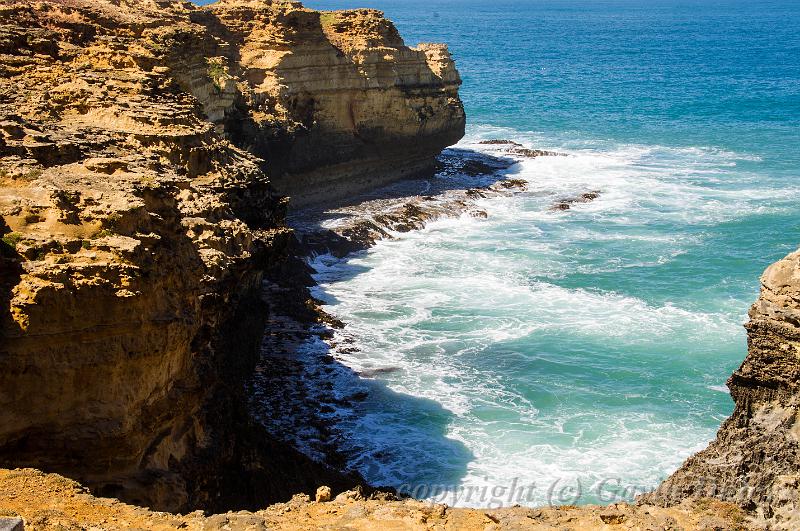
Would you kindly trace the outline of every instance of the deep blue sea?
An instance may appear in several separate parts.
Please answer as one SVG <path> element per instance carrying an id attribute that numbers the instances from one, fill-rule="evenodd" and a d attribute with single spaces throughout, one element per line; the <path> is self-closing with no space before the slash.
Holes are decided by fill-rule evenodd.
<path id="1" fill-rule="evenodd" d="M 468 133 L 459 148 L 485 150 L 479 140 L 504 137 L 532 147 L 569 153 L 570 157 L 542 157 L 522 162 L 507 172 L 530 182 L 528 194 L 483 200 L 488 219 L 466 217 L 436 222 L 423 231 L 402 235 L 346 262 L 318 259 L 319 296 L 330 303 L 327 309 L 348 324 L 344 332 L 353 347 L 337 353 L 338 360 L 357 371 L 383 369 L 360 383 L 370 395 L 339 419 L 342 443 L 355 467 L 369 480 L 460 505 L 508 504 L 509 488 L 530 487 L 522 504 L 608 502 L 652 487 L 712 439 L 733 405 L 724 382 L 745 356 L 747 310 L 758 295 L 760 274 L 767 265 L 798 247 L 800 236 L 800 1 L 564 0 L 308 0 L 306 6 L 319 9 L 373 7 L 386 11 L 410 46 L 422 42 L 448 42 L 463 78 L 462 96 L 468 117 Z M 598 199 L 558 213 L 549 209 L 553 201 L 591 190 L 602 192 Z M 487 488 L 490 494 L 467 499 L 468 487 Z"/>

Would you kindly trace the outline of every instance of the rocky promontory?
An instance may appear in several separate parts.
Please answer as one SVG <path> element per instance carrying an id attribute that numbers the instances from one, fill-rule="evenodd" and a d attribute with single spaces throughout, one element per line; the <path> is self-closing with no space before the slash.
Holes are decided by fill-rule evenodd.
<path id="1" fill-rule="evenodd" d="M 462 82 L 445 45 L 424 43 L 412 49 L 406 46 L 394 26 L 378 11 L 365 9 L 321 13 L 303 8 L 298 2 L 220 0 L 204 12 L 209 27 L 229 43 L 229 50 L 220 49 L 218 63 L 225 85 L 234 92 L 233 108 L 227 109 L 223 121 L 234 142 L 248 146 L 251 151 L 268 162 L 267 170 L 277 191 L 292 197 L 295 205 L 345 197 L 402 178 L 418 176 L 433 172 L 436 157 L 442 149 L 457 142 L 464 135 L 465 115 L 457 90 Z"/>
<path id="2" fill-rule="evenodd" d="M 376 198 L 335 211 L 344 221 L 321 230 L 317 219 L 287 225 L 287 209 L 354 197 L 388 182 L 432 173 L 442 149 L 462 138 L 465 118 L 458 92 L 460 77 L 444 45 L 406 46 L 391 22 L 371 9 L 321 13 L 287 0 L 221 0 L 205 8 L 179 0 L 1 0 L 0 5 L 0 475 L 0 516 L 22 516 L 33 528 L 50 529 L 307 529 L 317 527 L 424 529 L 563 528 L 680 529 L 797 528 L 800 463 L 797 426 L 800 323 L 800 255 L 793 254 L 766 270 L 761 296 L 750 312 L 748 357 L 728 382 L 737 407 L 709 448 L 693 457 L 655 492 L 630 505 L 485 511 L 449 509 L 370 490 L 359 477 L 304 455 L 253 418 L 248 387 L 273 336 L 308 332 L 284 326 L 326 320 L 306 287 L 312 282 L 302 252 L 325 250 L 341 254 L 365 248 L 391 232 L 412 230 L 437 217 L 461 212 L 485 216 L 472 199 L 521 191 L 526 183 L 510 179 L 467 188 L 415 191 L 410 197 Z M 457 154 L 459 174 L 504 168 L 504 157 L 560 156 L 500 139 L 492 142 L 503 155 L 491 161 Z M 597 199 L 600 190 L 557 201 L 554 211 Z M 323 485 L 332 488 L 316 502 L 309 498 Z M 266 386 L 281 380 L 261 373 Z M 449 153 L 438 159 L 446 175 Z"/>
<path id="3" fill-rule="evenodd" d="M 340 490 L 361 482 L 313 461 L 272 437 L 247 415 L 245 385 L 253 370 L 271 308 L 262 295 L 264 281 L 302 286 L 304 271 L 293 256 L 294 235 L 284 224 L 288 192 L 297 203 L 326 198 L 433 168 L 437 152 L 463 135 L 464 113 L 456 92 L 460 80 L 444 46 L 406 47 L 390 22 L 372 9 L 325 14 L 304 8 L 297 2 L 223 0 L 205 9 L 183 1 L 25 0 L 0 2 L 0 331 L 0 465 L 32 466 L 80 480 L 97 493 L 168 510 L 256 507 L 326 484 Z M 298 306 L 306 305 L 307 292 L 297 289 Z"/>
<path id="4" fill-rule="evenodd" d="M 761 277 L 761 295 L 749 311 L 747 357 L 727 382 L 736 406 L 734 412 L 722 425 L 715 440 L 706 449 L 691 457 L 653 493 L 642 497 L 643 501 L 667 506 L 679 503 L 685 498 L 712 497 L 736 503 L 777 529 L 797 529 L 800 525 L 800 323 L 800 252 L 795 252 L 770 266 Z"/>

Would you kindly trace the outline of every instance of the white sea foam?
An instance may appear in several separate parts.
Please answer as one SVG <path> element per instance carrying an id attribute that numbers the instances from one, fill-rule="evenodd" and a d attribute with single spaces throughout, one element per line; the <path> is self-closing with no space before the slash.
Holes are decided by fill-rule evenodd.
<path id="1" fill-rule="evenodd" d="M 778 183 L 773 187 L 764 187 L 763 176 L 738 173 L 735 178 L 741 185 L 752 181 L 753 187 L 742 186 L 726 187 L 715 185 L 728 183 L 732 178 L 725 170 L 742 160 L 759 161 L 758 156 L 733 152 L 712 147 L 673 148 L 664 146 L 624 145 L 596 141 L 577 147 L 575 142 L 555 143 L 538 133 L 518 133 L 504 128 L 478 127 L 462 143 L 463 147 L 495 153 L 502 152 L 502 148 L 478 144 L 480 140 L 502 137 L 515 139 L 530 147 L 568 153 L 570 157 L 539 157 L 521 162 L 514 170 L 515 176 L 529 180 L 533 192 L 549 198 L 580 193 L 596 189 L 603 192 L 602 205 L 596 202 L 574 205 L 576 210 L 597 215 L 609 222 L 628 223 L 635 219 L 651 221 L 668 220 L 691 224 L 718 224 L 746 215 L 780 212 L 792 208 L 791 201 L 800 197 L 800 188 L 793 184 Z M 624 213 L 637 214 L 634 218 Z"/>
<path id="2" fill-rule="evenodd" d="M 358 389 L 368 392 L 366 401 L 337 406 L 339 439 L 353 466 L 375 484 L 401 485 L 445 484 L 444 493 L 456 496 L 464 486 L 507 486 L 513 481 L 537 485 L 531 506 L 553 501 L 547 491 L 581 483 L 582 495 L 577 501 L 610 501 L 598 496 L 597 486 L 615 484 L 617 496 L 627 497 L 624 487 L 651 487 L 712 438 L 718 421 L 726 415 L 725 387 L 709 384 L 725 378 L 744 349 L 744 302 L 688 295 L 705 287 L 658 286 L 660 268 L 696 268 L 697 254 L 717 227 L 740 219 L 782 211 L 799 196 L 797 187 L 771 187 L 748 173 L 734 171 L 738 162 L 758 158 L 709 147 L 678 148 L 553 140 L 540 134 L 485 127 L 473 129 L 461 147 L 497 152 L 495 147 L 476 144 L 480 139 L 509 138 L 535 148 L 567 152 L 571 156 L 524 159 L 507 173 L 529 181 L 529 191 L 512 197 L 481 200 L 489 219 L 466 216 L 436 221 L 421 231 L 402 234 L 344 262 L 323 255 L 314 262 L 320 284 L 314 294 L 329 303 L 328 310 L 349 324 L 334 337 L 332 354 L 341 365 L 329 377 L 335 396 L 344 399 Z M 552 202 L 594 190 L 602 192 L 593 202 L 574 203 L 569 211 L 551 211 Z M 491 500 L 444 499 L 456 505 L 490 505 Z M 328 347 L 317 342 L 309 345 L 309 358 Z"/>
<path id="3" fill-rule="evenodd" d="M 708 389 L 719 392 L 727 394 L 731 393 L 730 392 L 726 385 L 711 385 L 707 387 L 709 388 Z"/>

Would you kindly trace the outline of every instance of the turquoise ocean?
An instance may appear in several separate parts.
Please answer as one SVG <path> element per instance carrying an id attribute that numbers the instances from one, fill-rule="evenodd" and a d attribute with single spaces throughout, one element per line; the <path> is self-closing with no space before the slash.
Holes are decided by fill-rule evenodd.
<path id="1" fill-rule="evenodd" d="M 468 117 L 467 137 L 457 147 L 486 151 L 480 140 L 502 138 L 572 156 L 527 159 L 506 172 L 529 182 L 528 193 L 482 201 L 487 219 L 464 217 L 438 221 L 421 231 L 400 235 L 346 261 L 317 258 L 318 296 L 328 302 L 327 310 L 349 324 L 340 334 L 350 347 L 334 354 L 344 366 L 371 377 L 341 382 L 367 390 L 366 400 L 331 414 L 351 465 L 374 484 L 394 486 L 418 496 L 464 505 L 609 502 L 653 487 L 711 440 L 733 406 L 724 382 L 746 355 L 745 320 L 759 289 L 759 277 L 766 266 L 798 247 L 800 234 L 800 1 L 568 0 L 308 0 L 306 6 L 318 9 L 371 7 L 383 10 L 411 46 L 421 42 L 448 42 L 463 78 L 462 96 Z M 548 210 L 553 201 L 592 190 L 601 191 L 600 198 L 559 213 Z M 511 488 L 528 487 L 524 499 L 508 496 Z M 469 497 L 466 488 L 484 489 L 484 496 Z"/>

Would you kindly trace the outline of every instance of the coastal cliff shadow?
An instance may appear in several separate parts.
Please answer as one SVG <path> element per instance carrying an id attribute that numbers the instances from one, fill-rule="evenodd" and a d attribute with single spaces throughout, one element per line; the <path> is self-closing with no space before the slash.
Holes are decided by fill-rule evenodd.
<path id="1" fill-rule="evenodd" d="M 434 400 L 417 397 L 392 390 L 385 380 L 380 379 L 382 375 L 393 373 L 402 374 L 402 369 L 395 367 L 372 367 L 359 373 L 351 370 L 345 379 L 367 396 L 356 394 L 349 418 L 346 417 L 348 435 L 351 441 L 356 441 L 355 451 L 359 454 L 351 460 L 358 470 L 369 477 L 377 472 L 379 477 L 388 478 L 381 481 L 406 493 L 415 492 L 418 487 L 437 485 L 457 486 L 466 475 L 469 463 L 475 459 L 474 453 L 461 442 L 448 437 L 448 429 L 456 415 Z M 362 444 L 366 438 L 371 444 Z"/>
<path id="2" fill-rule="evenodd" d="M 297 299 L 298 292 L 287 294 L 285 289 L 275 289 L 267 298 L 271 313 L 259 360 L 249 387 L 251 415 L 274 436 L 289 443 L 314 459 L 339 469 L 362 475 L 371 487 L 397 489 L 407 494 L 419 485 L 458 485 L 467 473 L 468 464 L 474 460 L 474 455 L 463 443 L 448 437 L 448 429 L 456 416 L 436 401 L 399 392 L 390 387 L 390 381 L 402 376 L 403 367 L 366 362 L 348 364 L 346 359 L 360 351 L 359 339 L 348 330 L 347 326 L 319 309 L 317 315 L 325 324 L 292 310 L 286 299 Z M 351 274 L 362 272 L 367 268 L 355 267 Z M 323 293 L 324 302 L 331 302 L 331 297 Z"/>
<path id="3" fill-rule="evenodd" d="M 30 467 L 61 474 L 84 484 L 93 495 L 118 498 L 124 502 L 170 512 L 186 512 L 201 509 L 213 512 L 262 508 L 269 503 L 285 501 L 300 491 L 312 494 L 321 483 L 342 490 L 358 483 L 359 478 L 346 476 L 303 455 L 268 433 L 250 418 L 245 384 L 255 368 L 267 319 L 267 308 L 261 296 L 261 269 L 286 254 L 279 237 L 253 242 L 251 260 L 231 269 L 231 274 L 213 282 L 205 280 L 206 268 L 196 242 L 186 232 L 176 188 L 143 186 L 136 191 L 150 219 L 139 227 L 159 236 L 149 250 L 138 289 L 145 293 L 157 292 L 163 306 L 153 303 L 157 310 L 142 317 L 161 326 L 181 322 L 180 332 L 191 331 L 191 345 L 185 350 L 166 351 L 176 342 L 164 342 L 163 356 L 143 351 L 129 338 L 153 330 L 134 326 L 105 334 L 96 343 L 83 338 L 73 360 L 83 363 L 97 352 L 104 364 L 123 367 L 131 360 L 173 356 L 184 367 L 163 384 L 158 378 L 142 378 L 142 370 L 126 370 L 120 379 L 102 378 L 106 367 L 94 368 L 73 382 L 62 383 L 58 375 L 38 376 L 53 370 L 47 362 L 55 348 L 40 342 L 31 351 L 29 370 L 44 388 L 68 396 L 67 409 L 58 410 L 59 402 L 34 420 L 33 426 L 1 441 L 0 460 L 5 468 Z M 22 258 L 16 249 L 16 238 L 0 216 L 0 319 L 0 368 L 8 367 L 19 373 L 19 358 L 4 356 L 6 348 L 16 346 L 7 341 L 6 331 L 15 332 L 8 304 L 23 271 Z M 100 418 L 82 413 L 95 409 L 96 396 L 136 395 L 130 389 L 150 391 L 151 398 L 141 405 L 131 398 L 121 416 Z M 4 408 L 10 398 L 15 408 L 25 411 L 21 399 L 32 387 L 23 387 L 28 380 L 0 392 L 0 403 Z M 65 293 L 76 308 L 86 304 L 80 293 Z M 60 431 L 55 430 L 49 420 L 50 411 L 64 423 Z M 175 453 L 166 460 L 158 458 L 165 440 L 167 451 Z M 171 328 L 145 346 L 151 346 L 175 329 Z M 231 206 L 238 214 L 247 213 L 231 199 Z M 100 298 L 103 293 L 90 292 L 91 297 Z M 110 323 L 118 314 L 110 312 Z M 162 308 L 174 310 L 174 317 Z"/>
<path id="4" fill-rule="evenodd" d="M 16 250 L 12 231 L 1 217 L 0 219 L 0 234 L 3 238 L 0 242 L 0 339 L 5 338 L 7 333 L 13 328 L 12 323 L 10 306 L 14 288 L 20 281 L 23 272 L 21 255 Z"/>
<path id="5" fill-rule="evenodd" d="M 392 389 L 382 376 L 402 373 L 402 368 L 375 366 L 356 371 L 338 359 L 341 352 L 354 348 L 345 344 L 331 347 L 337 340 L 336 335 L 331 341 L 311 336 L 297 347 L 264 353 L 252 391 L 254 416 L 262 422 L 270 432 L 292 444 L 311 457 L 340 469 L 353 471 L 363 476 L 372 487 L 409 493 L 419 486 L 444 485 L 457 486 L 467 473 L 468 464 L 476 457 L 463 443 L 448 437 L 448 427 L 456 416 L 436 401 L 401 393 Z M 328 330 L 315 332 L 327 334 Z"/>
<path id="6" fill-rule="evenodd" d="M 400 488 L 403 493 L 431 492 L 432 486 L 458 487 L 475 456 L 462 442 L 448 437 L 448 429 L 457 416 L 436 401 L 399 392 L 391 387 L 401 382 L 405 368 L 357 359 L 361 338 L 354 336 L 346 326 L 317 306 L 316 320 L 302 309 L 293 312 L 290 300 L 302 300 L 303 294 L 295 290 L 287 292 L 277 289 L 269 296 L 270 318 L 260 360 L 250 385 L 251 413 L 270 432 L 318 461 L 360 474 L 375 487 Z M 400 231 L 413 230 L 441 213 L 466 211 L 470 199 L 484 196 L 467 191 L 490 187 L 514 174 L 518 159 L 465 149 L 449 148 L 438 157 L 436 172 L 429 177 L 404 180 L 335 202 L 293 210 L 290 203 L 288 222 L 298 236 L 295 268 L 314 276 L 314 281 L 304 286 L 319 286 L 320 282 L 349 280 L 369 270 L 365 265 L 353 264 L 327 272 L 326 267 L 358 256 L 400 223 Z M 315 305 L 336 304 L 334 297 L 321 289 L 306 293 Z M 333 231 L 326 227 L 328 221 L 343 221 L 349 229 Z M 306 262 L 307 258 L 321 255 L 315 264 L 320 270 L 314 271 Z M 269 280 L 279 287 L 286 274 L 276 274 Z M 387 217 L 383 213 L 401 207 Z M 429 217 L 425 209 L 434 204 Z"/>
<path id="7" fill-rule="evenodd" d="M 367 272 L 371 269 L 366 266 L 350 263 L 348 263 L 346 270 L 337 270 L 336 276 L 335 278 L 336 282 L 351 280 L 361 274 Z M 333 305 L 338 303 L 340 301 L 334 296 L 327 292 L 315 292 L 315 296 L 325 305 Z M 348 262 L 352 259 L 364 256 L 365 252 L 363 251 L 356 251 L 345 256 Z M 342 260 L 340 257 L 335 260 Z"/>
<path id="8" fill-rule="evenodd" d="M 492 155 L 468 149 L 458 148 L 447 148 L 436 159 L 435 171 L 430 176 L 403 179 L 369 191 L 323 203 L 314 204 L 295 209 L 289 204 L 288 218 L 289 224 L 303 232 L 313 231 L 315 225 L 320 226 L 327 221 L 363 216 L 366 211 L 378 211 L 416 197 L 430 198 L 443 197 L 449 192 L 461 191 L 476 188 L 487 187 L 516 173 L 519 160 L 505 156 Z"/>

